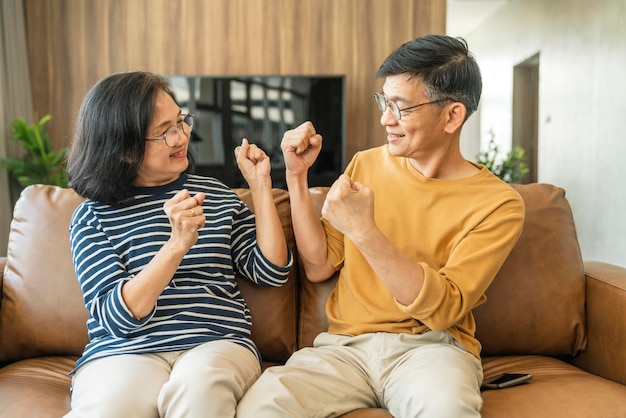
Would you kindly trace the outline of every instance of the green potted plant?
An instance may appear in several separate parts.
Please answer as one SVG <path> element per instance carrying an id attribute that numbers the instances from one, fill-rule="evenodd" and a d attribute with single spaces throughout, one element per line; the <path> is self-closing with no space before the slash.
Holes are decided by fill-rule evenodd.
<path id="1" fill-rule="evenodd" d="M 5 158 L 1 161 L 12 177 L 23 187 L 34 184 L 47 184 L 68 187 L 68 181 L 65 169 L 65 159 L 67 148 L 63 148 L 55 152 L 52 148 L 52 144 L 46 129 L 46 125 L 51 118 L 50 114 L 46 115 L 38 122 L 31 125 L 27 124 L 23 118 L 16 118 L 13 122 L 12 138 L 23 146 L 26 150 L 26 154 L 20 158 Z"/>
<path id="2" fill-rule="evenodd" d="M 477 162 L 484 165 L 489 170 L 502 180 L 508 183 L 518 183 L 529 171 L 528 165 L 525 162 L 525 150 L 521 147 L 515 147 L 502 159 L 498 159 L 499 147 L 495 142 L 493 132 L 491 132 L 491 137 L 486 150 L 480 153 L 477 157 Z"/>

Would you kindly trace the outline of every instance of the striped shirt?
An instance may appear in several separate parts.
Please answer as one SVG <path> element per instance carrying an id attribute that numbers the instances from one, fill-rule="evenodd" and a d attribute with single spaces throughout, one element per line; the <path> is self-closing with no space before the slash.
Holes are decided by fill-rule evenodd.
<path id="1" fill-rule="evenodd" d="M 184 174 L 175 182 L 162 186 L 136 188 L 134 199 L 116 207 L 87 200 L 78 206 L 73 215 L 70 226 L 70 243 L 75 268 L 89 315 L 87 324 L 90 341 L 76 364 L 76 368 L 89 361 L 112 355 L 187 350 L 212 340 L 230 340 L 252 350 L 260 360 L 260 354 L 250 338 L 251 316 L 235 280 L 236 271 L 259 285 L 277 287 L 285 283 L 294 259 L 289 250 L 287 266 L 276 266 L 264 257 L 256 242 L 255 216 L 234 192 L 222 183 L 212 178 Z M 135 319 L 122 299 L 122 285 L 142 270 L 170 237 L 171 227 L 162 205 L 182 189 L 188 189 L 192 196 L 202 191 L 206 196 L 202 206 L 206 219 L 205 226 L 199 230 L 199 239 L 183 259 L 174 276 L 159 297 L 151 314 L 143 318 Z"/>

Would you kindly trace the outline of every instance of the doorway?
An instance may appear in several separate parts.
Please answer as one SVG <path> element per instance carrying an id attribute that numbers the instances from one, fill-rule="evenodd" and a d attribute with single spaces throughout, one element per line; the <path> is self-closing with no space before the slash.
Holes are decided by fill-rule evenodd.
<path id="1" fill-rule="evenodd" d="M 521 179 L 520 183 L 530 183 L 537 182 L 538 164 L 538 126 L 539 110 L 538 106 L 539 100 L 539 67 L 540 59 L 539 52 L 514 67 L 513 92 L 512 144 L 512 148 L 519 147 L 524 149 L 529 172 Z"/>

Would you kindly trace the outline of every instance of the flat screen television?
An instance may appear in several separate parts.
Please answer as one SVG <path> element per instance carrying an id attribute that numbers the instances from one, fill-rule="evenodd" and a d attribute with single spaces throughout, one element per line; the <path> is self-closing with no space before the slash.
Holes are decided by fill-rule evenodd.
<path id="1" fill-rule="evenodd" d="M 244 137 L 261 148 L 271 157 L 273 187 L 286 189 L 284 162 L 280 146 L 284 132 L 310 119 L 323 138 L 323 145 L 319 157 L 309 171 L 309 186 L 329 186 L 343 172 L 345 147 L 345 76 L 245 76 L 165 75 L 174 88 L 178 103 L 184 113 L 193 113 L 195 118 L 190 147 L 195 164 L 195 173 L 216 177 L 230 187 L 248 187 L 236 165 L 233 152 Z"/>

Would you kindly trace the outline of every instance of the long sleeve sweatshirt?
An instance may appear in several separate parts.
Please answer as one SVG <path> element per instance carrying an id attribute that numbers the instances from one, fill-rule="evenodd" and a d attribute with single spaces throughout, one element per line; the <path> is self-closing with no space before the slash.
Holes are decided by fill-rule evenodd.
<path id="1" fill-rule="evenodd" d="M 347 175 L 373 190 L 375 198 L 375 222 L 384 234 L 401 251 L 422 267 L 425 275 L 423 287 L 415 300 L 408 305 L 403 305 L 395 300 L 354 244 L 323 219 L 328 241 L 329 258 L 341 275 L 327 302 L 326 308 L 329 324 L 329 332 L 350 335 L 372 332 L 420 333 L 430 330 L 447 330 L 472 354 L 479 358 L 481 347 L 474 335 L 476 327 L 471 310 L 486 300 L 485 292 L 521 234 L 524 217 L 523 200 L 517 192 L 482 166 L 476 174 L 467 178 L 452 180 L 426 178 L 413 167 L 407 159 L 391 155 L 386 145 L 356 154 L 346 170 Z"/>

